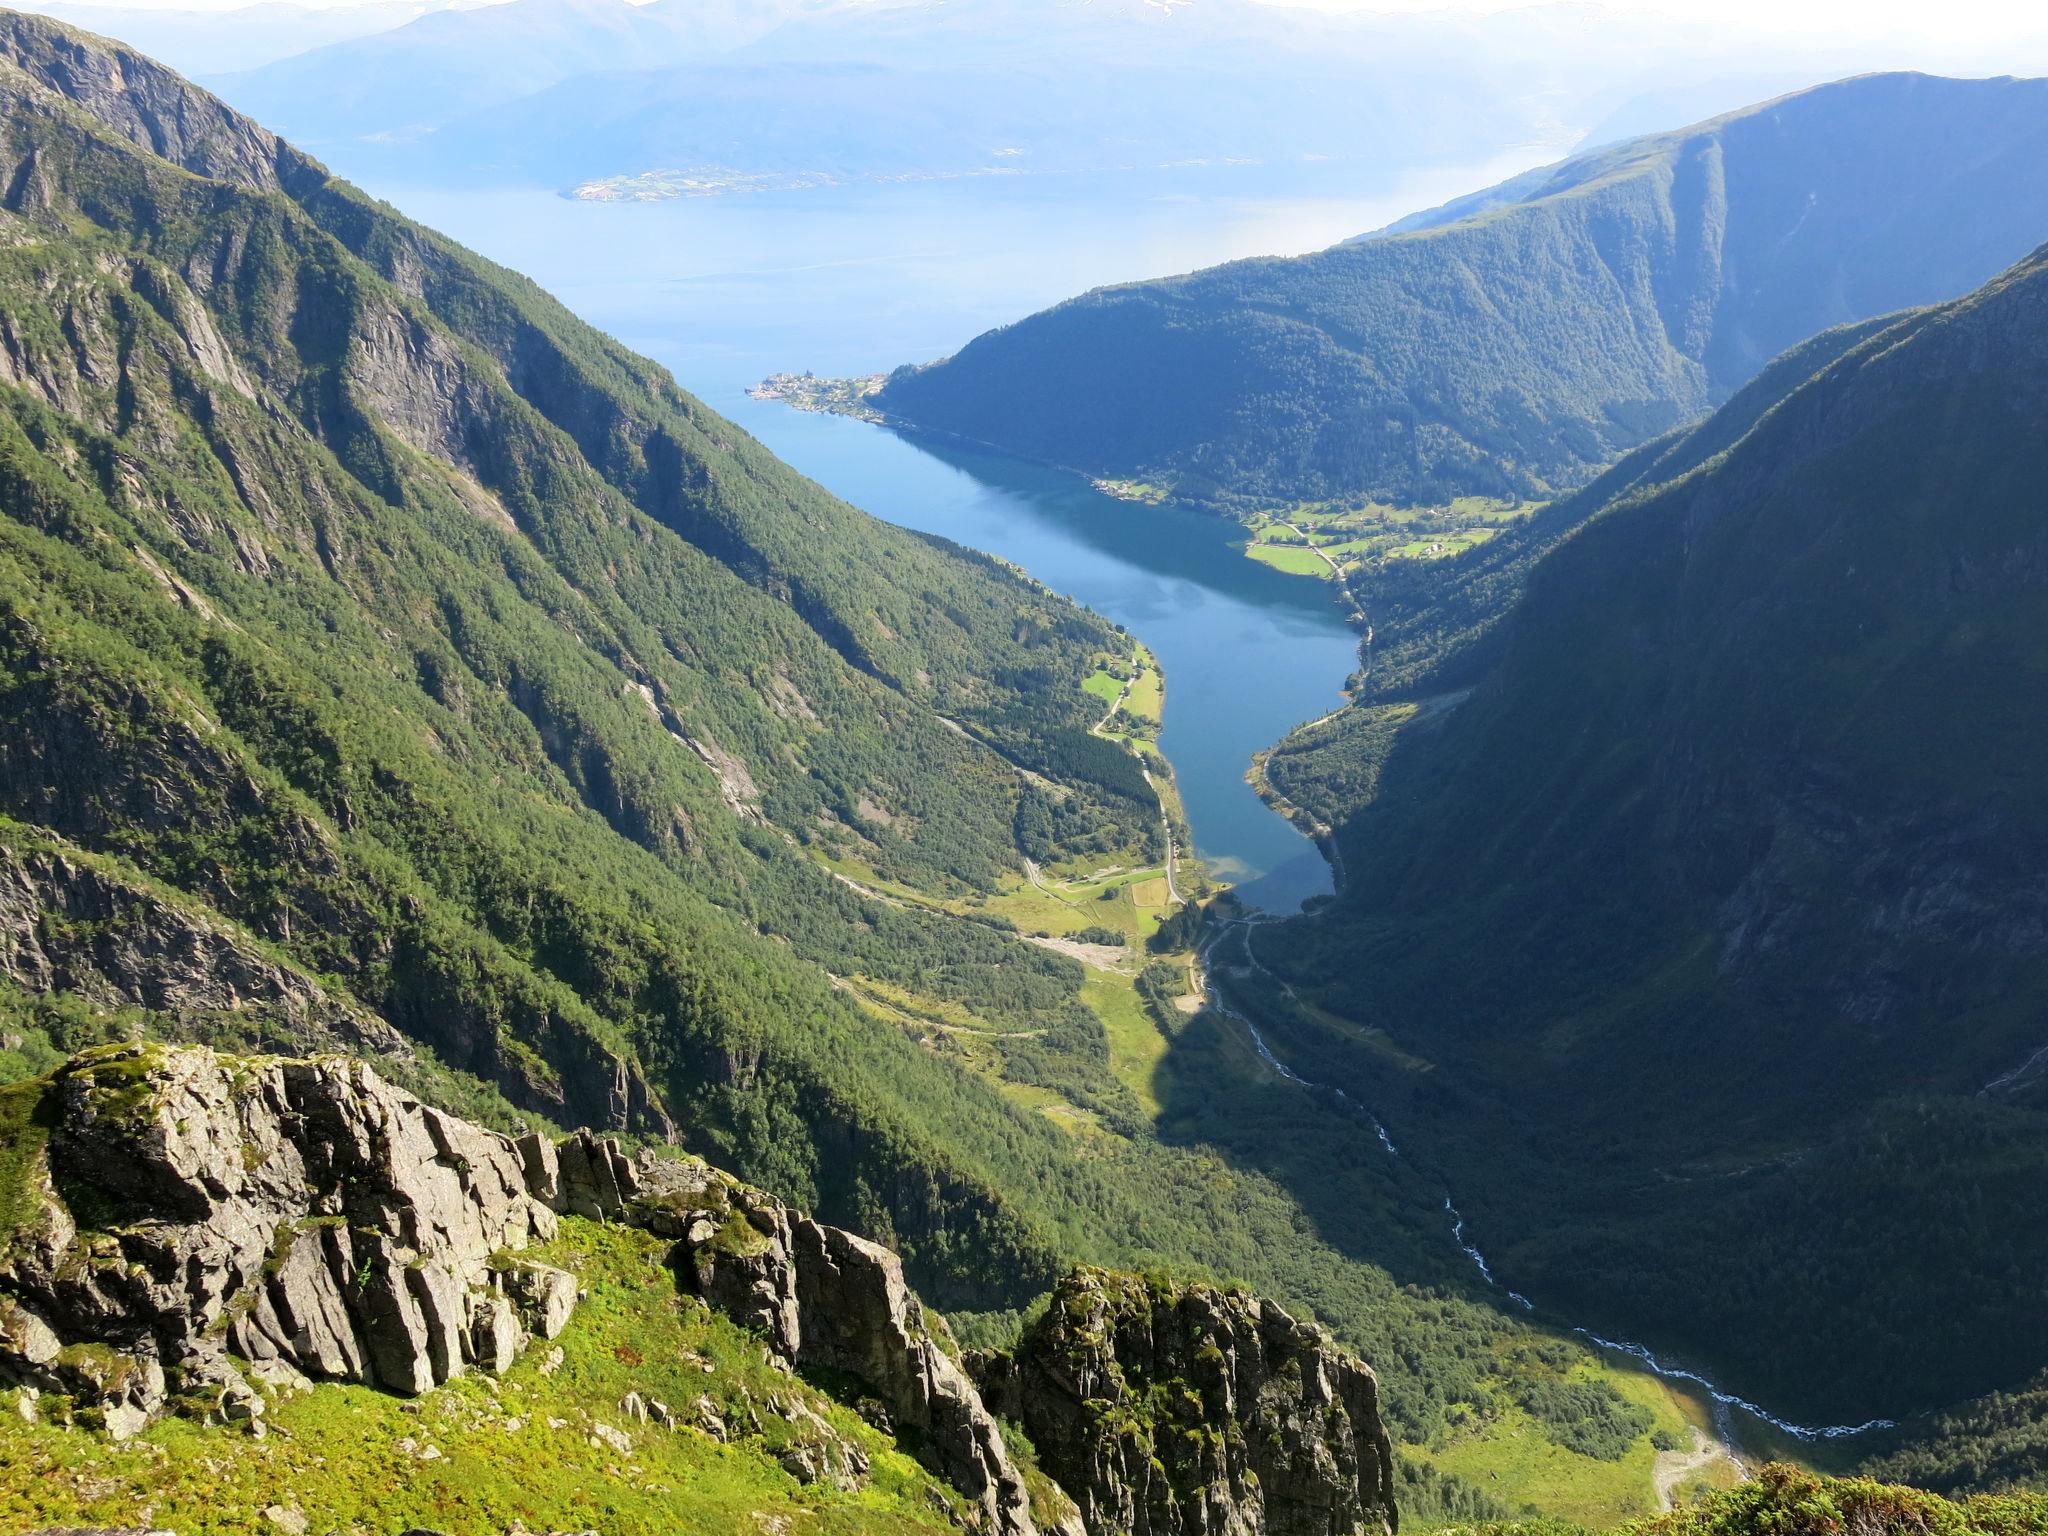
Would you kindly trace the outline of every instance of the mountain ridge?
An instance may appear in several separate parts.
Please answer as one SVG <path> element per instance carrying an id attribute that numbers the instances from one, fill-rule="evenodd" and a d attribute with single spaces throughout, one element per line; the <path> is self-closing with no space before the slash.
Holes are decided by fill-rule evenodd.
<path id="1" fill-rule="evenodd" d="M 2037 421 L 2047 387 L 2048 246 L 1967 298 L 1823 340 L 1730 424 L 1710 421 L 1644 456 L 1576 530 L 1540 561 L 1454 709 L 1380 705 L 1368 764 L 1330 805 L 1349 880 L 1332 916 L 1259 934 L 1259 957 L 1330 1010 L 1354 1017 L 1369 986 L 1376 1023 L 1442 1074 L 1432 1086 L 1353 1077 L 1406 1144 L 1420 1138 L 1472 1192 L 1462 1203 L 1509 1284 L 1677 1349 L 1711 1350 L 1737 1383 L 1856 1416 L 1914 1410 L 2018 1383 L 2048 1339 L 2025 1335 L 2026 1305 L 1995 1278 L 2030 1240 L 2000 1218 L 2022 1203 L 2039 1087 L 2029 1075 L 2048 912 L 2032 860 L 2044 799 L 2023 703 L 2043 663 Z M 1955 1190 L 1970 1190 L 1963 1262 L 1912 1258 L 1873 1274 L 1874 1252 L 1931 1253 Z M 1764 1340 L 1733 1321 L 1769 1293 L 1797 1312 Z M 1479 1170 L 1514 1156 L 1535 1192 L 1518 1208 Z M 1361 1070 L 1364 1062 L 1297 1018 L 1281 1028 Z M 1721 1233 L 1711 1280 L 1689 1233 Z M 1934 1339 L 1906 1328 L 1907 1317 L 1950 1319 Z M 1452 938 L 1476 930 L 1495 935 L 1482 954 Z M 1600 1124 L 1597 1153 L 1569 1127 Z"/>
<path id="2" fill-rule="evenodd" d="M 2048 83 L 1883 74 L 1836 83 L 1567 162 L 1439 211 L 1470 216 L 1291 258 L 1253 259 L 1181 277 L 1104 288 L 975 339 L 949 360 L 900 368 L 865 402 L 890 418 L 1111 478 L 1144 481 L 1196 502 L 1441 501 L 1464 494 L 1539 498 L 1578 486 L 1623 451 L 1707 411 L 1780 351 L 1831 325 L 1951 296 L 1979 283 L 2038 244 L 2048 206 L 2036 151 L 2048 118 Z"/>

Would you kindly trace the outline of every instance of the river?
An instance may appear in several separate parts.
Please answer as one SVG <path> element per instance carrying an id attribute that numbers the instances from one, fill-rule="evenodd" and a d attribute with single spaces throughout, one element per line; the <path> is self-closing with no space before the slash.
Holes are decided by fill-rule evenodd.
<path id="1" fill-rule="evenodd" d="M 1236 181 L 1214 169 L 1135 187 L 1102 179 L 959 182 L 736 195 L 659 204 L 587 205 L 546 193 L 373 186 L 399 208 L 541 283 L 585 318 L 668 366 L 681 382 L 818 482 L 876 515 L 1003 555 L 1133 631 L 1159 654 L 1169 684 L 1162 744 L 1174 764 L 1199 855 L 1254 903 L 1278 914 L 1328 886 L 1328 869 L 1310 844 L 1256 798 L 1243 779 L 1253 754 L 1334 705 L 1356 660 L 1355 642 L 1322 582 L 1284 575 L 1242 557 L 1225 522 L 1193 513 L 1113 501 L 1073 476 L 996 456 L 922 446 L 876 426 L 749 399 L 745 390 L 772 371 L 809 369 L 826 376 L 864 374 L 944 354 L 979 331 L 1103 282 L 1168 273 L 1246 255 L 1309 250 L 1507 176 L 1545 157 L 1533 149 L 1484 165 L 1389 180 L 1377 189 L 1297 185 L 1278 195 L 1249 172 Z M 1803 1440 L 1832 1439 L 1879 1426 L 1795 1425 L 1634 1343 L 1579 1330 L 1588 1340 L 1707 1395 L 1720 1416 L 1743 1412 Z M 1212 934 L 1200 962 L 1210 1004 L 1245 1028 L 1258 1055 L 1281 1077 L 1362 1117 L 1388 1158 L 1402 1155 L 1371 1109 L 1296 1072 L 1229 1000 L 1211 956 L 1233 926 Z M 1446 1192 L 1443 1209 L 1449 1237 L 1483 1280 L 1521 1310 L 1535 1305 L 1499 1280 Z"/>
<path id="2" fill-rule="evenodd" d="M 372 185 L 400 209 L 542 284 L 585 318 L 669 367 L 680 382 L 814 479 L 877 516 L 999 554 L 1132 631 L 1159 655 L 1169 687 L 1161 745 L 1174 765 L 1198 857 L 1254 904 L 1282 913 L 1329 887 L 1329 871 L 1311 843 L 1261 803 L 1243 779 L 1253 754 L 1341 702 L 1341 684 L 1356 665 L 1356 644 L 1323 583 L 1274 571 L 1239 554 L 1229 523 L 1193 513 L 1113 501 L 1072 476 L 992 455 L 933 451 L 875 426 L 750 399 L 744 391 L 772 371 L 861 374 L 945 354 L 980 331 L 1101 283 L 1176 272 L 1240 256 L 1307 251 L 1506 176 L 1549 156 L 1533 147 L 1478 166 L 1388 176 L 1361 187 L 1354 172 L 1296 172 L 1284 187 L 1258 168 L 1211 167 L 1133 177 L 1013 178 L 751 193 L 646 204 L 583 204 L 545 192 Z"/>

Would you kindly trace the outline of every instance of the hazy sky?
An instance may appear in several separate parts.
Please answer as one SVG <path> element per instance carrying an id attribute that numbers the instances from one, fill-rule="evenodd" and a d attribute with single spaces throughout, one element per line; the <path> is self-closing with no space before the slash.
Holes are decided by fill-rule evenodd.
<path id="1" fill-rule="evenodd" d="M 1829 31 L 1879 28 L 1986 35 L 2034 34 L 2048 29 L 2048 6 L 2041 0 L 1945 0 L 1937 5 L 1925 0 L 1602 0 L 1608 9 L 1740 22 L 1767 28 Z M 1265 0 L 1269 3 L 1302 4 L 1335 11 L 1373 11 L 1460 9 L 1487 12 L 1517 8 L 1530 0 Z"/>
<path id="2" fill-rule="evenodd" d="M 1911 33 L 1959 44 L 2009 37 L 2037 37 L 2048 33 L 2048 0 L 1876 0 L 1592 0 L 1606 9 L 1744 24 L 1767 31 L 1793 31 L 1871 36 L 1880 33 Z M 1444 10 L 1495 12 L 1529 4 L 1532 0 L 1263 0 L 1270 4 L 1304 5 L 1326 10 L 1382 12 Z M 71 0 L 81 4 L 105 3 L 129 8 L 222 10 L 246 4 L 251 0 Z M 304 4 L 345 6 L 379 2 L 375 0 L 296 0 Z M 489 3 L 485 0 L 455 0 L 459 4 Z"/>

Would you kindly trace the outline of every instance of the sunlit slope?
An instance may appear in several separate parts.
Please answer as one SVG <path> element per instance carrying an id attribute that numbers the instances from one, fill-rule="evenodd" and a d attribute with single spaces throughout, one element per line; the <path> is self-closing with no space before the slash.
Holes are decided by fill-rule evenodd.
<path id="1" fill-rule="evenodd" d="M 684 1136 L 781 1189 L 893 1234 L 952 1304 L 1023 1300 L 1054 1271 L 1053 1224 L 1012 1208 L 1066 1155 L 1052 1134 L 839 996 L 832 974 L 905 978 L 1053 1041 L 1028 1069 L 1085 1093 L 1104 1046 L 1072 961 L 977 926 L 871 903 L 817 867 L 836 851 L 930 891 L 970 893 L 1022 876 L 1016 819 L 1035 806 L 1040 837 L 1150 846 L 1159 812 L 1130 759 L 1087 733 L 1100 711 L 1081 686 L 1108 626 L 1000 566 L 873 521 L 802 479 L 643 361 L 583 326 L 538 291 L 363 198 L 285 145 L 144 59 L 48 22 L 0 16 L 0 126 L 8 159 L 0 365 L 0 589 L 8 663 L 0 707 L 0 834 L 23 938 L 6 962 L 25 1051 L 136 1029 L 373 1051 L 473 1108 Z"/>
<path id="2" fill-rule="evenodd" d="M 1464 493 L 1541 496 L 1580 484 L 1623 451 L 1707 410 L 1783 349 L 1826 327 L 1958 294 L 1988 278 L 2048 236 L 2048 81 L 1947 79 L 1899 74 L 1860 77 L 1581 158 L 1509 184 L 1507 201 L 1476 198 L 1470 215 L 1297 258 L 1243 261 L 1184 276 L 1101 289 L 976 339 L 947 361 L 898 370 L 870 402 L 903 422 L 1099 475 L 1146 480 L 1195 499 L 1436 501 Z"/>

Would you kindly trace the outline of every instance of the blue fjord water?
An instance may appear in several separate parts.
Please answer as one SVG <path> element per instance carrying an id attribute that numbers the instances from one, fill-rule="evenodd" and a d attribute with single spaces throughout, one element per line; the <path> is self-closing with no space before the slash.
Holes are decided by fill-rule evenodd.
<path id="1" fill-rule="evenodd" d="M 1132 631 L 1160 656 L 1168 686 L 1162 745 L 1174 765 L 1199 856 L 1258 905 L 1280 912 L 1329 887 L 1328 870 L 1310 842 L 1262 804 L 1243 779 L 1253 754 L 1341 703 L 1341 685 L 1356 664 L 1356 643 L 1321 582 L 1284 575 L 1241 556 L 1230 523 L 1178 509 L 1139 506 L 1103 496 L 1078 477 L 993 455 L 933 449 L 871 425 L 750 399 L 744 391 L 770 372 L 809 369 L 826 376 L 862 374 L 947 353 L 978 332 L 1103 282 L 1168 273 L 1239 256 L 1309 250 L 1534 163 L 1534 151 L 1490 165 L 1339 188 L 1306 174 L 1278 196 L 1271 177 L 1213 167 L 1134 178 L 1005 178 L 744 194 L 645 204 L 590 204 L 539 191 L 372 187 L 407 213 L 539 282 L 590 321 L 671 368 L 680 382 L 835 493 L 879 517 L 1001 555 Z"/>
<path id="2" fill-rule="evenodd" d="M 1130 184 L 932 183 L 625 206 L 580 204 L 546 194 L 374 188 L 409 213 L 543 283 L 586 318 L 670 367 L 679 380 L 811 477 L 873 514 L 1003 555 L 1134 631 L 1159 653 L 1169 681 L 1163 745 L 1173 760 L 1200 855 L 1268 910 L 1286 910 L 1329 885 L 1321 856 L 1243 783 L 1252 754 L 1338 704 L 1356 649 L 1322 583 L 1286 576 L 1241 557 L 1227 524 L 1184 511 L 1117 503 L 1073 476 L 996 456 L 920 446 L 880 428 L 749 399 L 745 388 L 774 370 L 851 376 L 945 353 L 976 333 L 1099 283 L 1181 270 L 1238 256 L 1307 250 L 1516 173 L 1543 158 L 1537 151 L 1338 196 L 1312 186 L 1297 196 L 1233 195 L 1229 177 L 1189 171 L 1180 187 L 1153 177 L 1139 193 Z M 1720 1413 L 1744 1412 L 1804 1440 L 1835 1439 L 1879 1426 L 1795 1426 L 1634 1344 L 1577 1330 L 1598 1344 L 1711 1396 Z M 1499 1282 L 1446 1194 L 1450 1236 L 1490 1286 Z M 1346 1102 L 1281 1061 L 1240 1014 L 1260 1055 L 1287 1081 Z M 1371 1114 L 1356 1105 L 1389 1158 L 1401 1154 Z"/>

